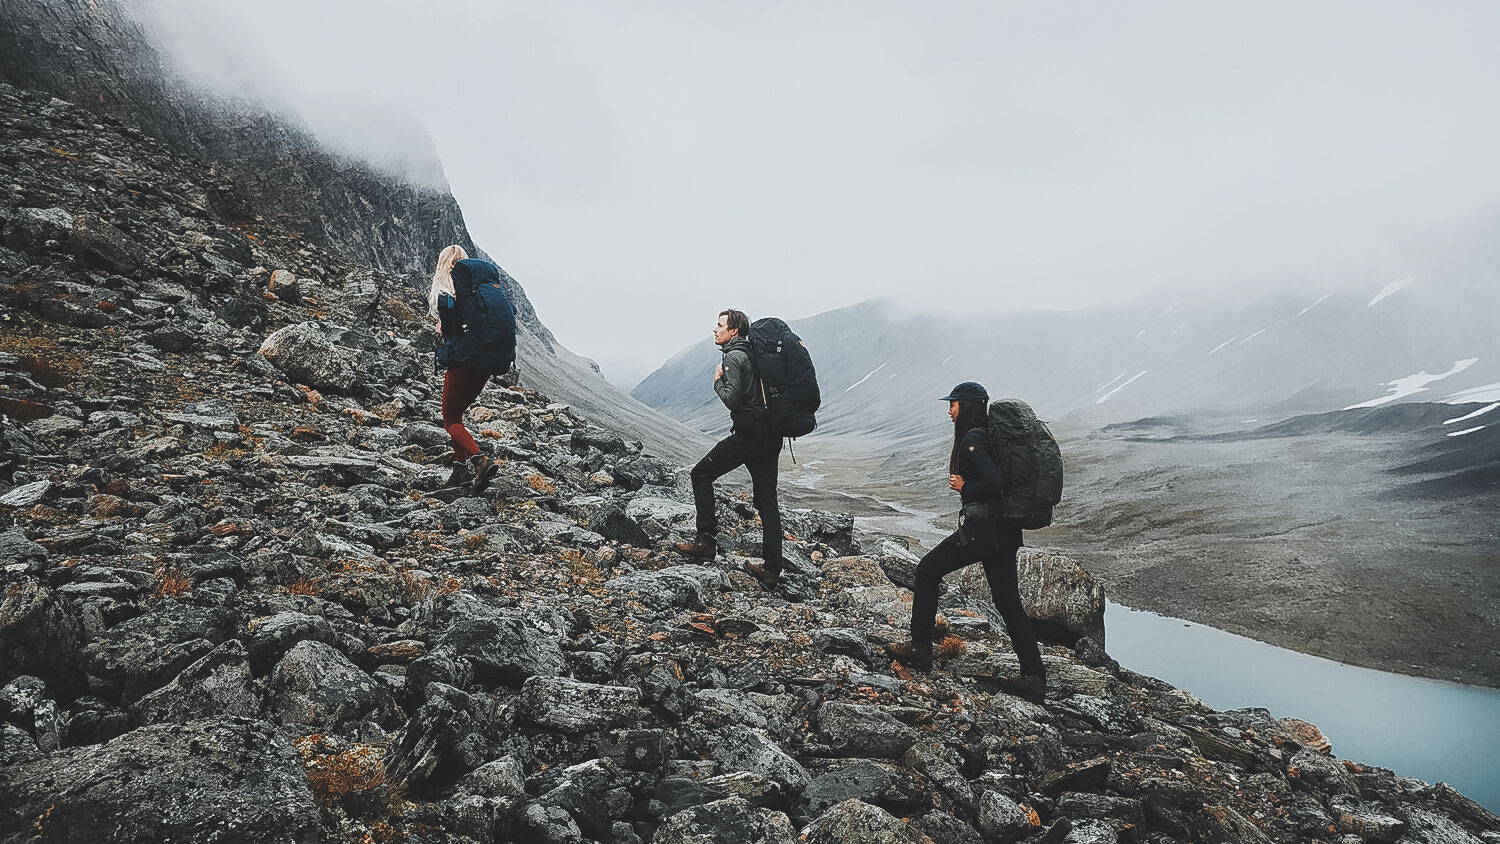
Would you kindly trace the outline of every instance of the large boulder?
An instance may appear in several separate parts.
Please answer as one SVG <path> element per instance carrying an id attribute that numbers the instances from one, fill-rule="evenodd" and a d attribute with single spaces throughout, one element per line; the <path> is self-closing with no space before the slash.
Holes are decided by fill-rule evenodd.
<path id="1" fill-rule="evenodd" d="M 653 839 L 654 844 L 793 844 L 799 839 L 785 814 L 758 808 L 742 798 L 730 797 L 689 808 L 672 815 L 658 828 Z"/>
<path id="2" fill-rule="evenodd" d="M 1104 610 L 1106 597 L 1102 586 L 1072 558 L 1034 549 L 1022 548 L 1018 555 L 1018 578 L 1023 604 L 1040 638 L 1071 646 L 1086 636 L 1102 647 L 1105 643 Z M 953 582 L 963 593 L 984 601 L 992 601 L 982 567 L 974 564 L 952 576 Z"/>
<path id="3" fill-rule="evenodd" d="M 256 674 L 264 674 L 282 658 L 288 650 L 301 641 L 310 640 L 331 644 L 334 640 L 334 631 L 326 618 L 297 612 L 288 611 L 275 614 L 254 625 L 245 639 L 249 662 Z"/>
<path id="4" fill-rule="evenodd" d="M 129 708 L 138 723 L 151 724 L 172 722 L 180 723 L 223 715 L 256 718 L 260 713 L 260 700 L 252 680 L 248 656 L 244 644 L 231 638 L 188 667 L 171 682 L 141 698 Z"/>
<path id="5" fill-rule="evenodd" d="M 658 609 L 672 607 L 700 610 L 706 606 L 708 597 L 715 592 L 727 590 L 729 584 L 727 576 L 720 570 L 700 565 L 684 564 L 667 567 L 658 571 L 638 571 L 607 581 L 605 588 L 613 592 L 632 593 L 647 605 Z"/>
<path id="6" fill-rule="evenodd" d="M 739 725 L 733 725 L 722 731 L 712 743 L 711 756 L 723 769 L 731 771 L 746 771 L 763 776 L 781 786 L 785 794 L 799 794 L 809 781 L 808 773 L 797 761 L 773 741 L 758 731 Z"/>
<path id="7" fill-rule="evenodd" d="M 470 663 L 475 679 L 488 686 L 502 684 L 516 686 L 533 676 L 557 676 L 566 672 L 567 662 L 560 646 L 558 636 L 540 629 L 528 615 L 519 610 L 500 608 L 486 608 L 475 612 L 465 613 L 454 619 L 435 644 L 439 647 L 447 647 Z"/>
<path id="8" fill-rule="evenodd" d="M 304 322 L 281 328 L 266 337 L 259 349 L 259 353 L 274 365 L 291 381 L 335 393 L 354 393 L 363 385 L 362 371 L 356 351 L 335 345 L 318 323 Z"/>
<path id="9" fill-rule="evenodd" d="M 120 696 L 127 705 L 167 683 L 227 638 L 226 619 L 223 611 L 165 600 L 150 612 L 122 622 L 98 634 L 84 650 L 84 659 L 91 685 L 105 698 Z"/>
<path id="10" fill-rule="evenodd" d="M 32 674 L 43 678 L 61 692 L 82 693 L 87 687 L 86 675 L 79 669 L 85 638 L 83 625 L 74 607 L 37 582 L 28 580 L 9 586 L 0 597 L 0 676 Z M 18 555 L 33 559 L 29 541 L 12 542 Z M 9 538 L 18 537 L 19 531 L 5 535 Z"/>
<path id="11" fill-rule="evenodd" d="M 334 648 L 317 641 L 305 640 L 293 646 L 272 671 L 268 685 L 268 708 L 281 724 L 305 726 L 312 731 L 331 731 L 345 724 L 368 720 L 389 725 L 397 714 L 394 696 L 390 689 L 361 670 Z"/>
<path id="12" fill-rule="evenodd" d="M 674 532 L 691 532 L 695 526 L 696 510 L 692 504 L 660 496 L 639 495 L 628 502 L 624 514 L 636 523 L 654 540 L 659 540 Z"/>
<path id="13" fill-rule="evenodd" d="M 70 241 L 76 253 L 86 264 L 121 274 L 131 274 L 147 263 L 130 237 L 106 220 L 91 214 L 75 216 L 70 234 Z"/>
<path id="14" fill-rule="evenodd" d="M 0 769 L 0 839 L 69 842 L 108 840 L 112 844 L 155 844 L 166 841 L 220 841 L 238 844 L 277 844 L 318 841 L 321 837 L 319 815 L 300 759 L 288 740 L 269 723 L 229 717 L 187 723 L 144 727 L 97 746 L 58 751 L 44 758 Z"/>
<path id="15" fill-rule="evenodd" d="M 830 701 L 823 704 L 818 711 L 818 728 L 833 748 L 852 756 L 867 756 L 897 758 L 904 754 L 919 738 L 917 731 L 875 706 Z"/>
<path id="16" fill-rule="evenodd" d="M 878 807 L 851 798 L 833 806 L 802 830 L 802 840 L 809 844 L 931 844 L 930 839 L 901 819 Z"/>
<path id="17" fill-rule="evenodd" d="M 622 726 L 637 716 L 641 692 L 634 687 L 592 684 L 560 677 L 533 676 L 526 680 L 521 691 L 518 714 L 521 719 L 549 730 L 573 734 L 589 732 Z"/>

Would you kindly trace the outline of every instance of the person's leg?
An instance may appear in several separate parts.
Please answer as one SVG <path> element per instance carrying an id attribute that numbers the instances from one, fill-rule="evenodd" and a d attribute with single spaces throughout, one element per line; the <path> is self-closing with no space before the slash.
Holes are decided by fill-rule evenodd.
<path id="1" fill-rule="evenodd" d="M 956 531 L 925 555 L 917 566 L 914 577 L 912 613 L 910 629 L 912 641 L 916 643 L 931 644 L 933 636 L 939 590 L 943 576 L 980 560 L 981 549 L 971 540 L 966 544 L 960 544 L 960 532 Z"/>
<path id="2" fill-rule="evenodd" d="M 708 454 L 695 465 L 690 474 L 696 511 L 696 528 L 699 536 L 714 536 L 717 531 L 717 518 L 714 502 L 714 482 L 722 476 L 744 464 L 747 458 L 754 456 L 754 452 L 741 437 L 732 434 L 713 447 Z"/>
<path id="3" fill-rule="evenodd" d="M 1045 678 L 1045 670 L 1041 657 L 1038 639 L 1020 598 L 1017 571 L 1017 553 L 1021 545 L 1020 530 L 1002 528 L 989 536 L 996 537 L 986 544 L 984 556 L 984 570 L 994 603 L 1005 621 L 1008 635 L 1018 657 L 1022 674 Z"/>
<path id="4" fill-rule="evenodd" d="M 480 453 L 480 448 L 464 425 L 463 416 L 466 410 L 480 395 L 490 376 L 461 367 L 452 367 L 445 372 L 441 404 L 443 426 L 449 435 L 454 449 L 455 462 L 465 461 Z"/>
<path id="5" fill-rule="evenodd" d="M 782 446 L 781 438 L 767 438 L 762 449 L 745 463 L 752 480 L 753 503 L 762 521 L 764 570 L 773 575 L 780 575 L 784 562 L 782 551 L 783 533 L 777 495 L 777 485 L 779 473 L 779 456 Z"/>

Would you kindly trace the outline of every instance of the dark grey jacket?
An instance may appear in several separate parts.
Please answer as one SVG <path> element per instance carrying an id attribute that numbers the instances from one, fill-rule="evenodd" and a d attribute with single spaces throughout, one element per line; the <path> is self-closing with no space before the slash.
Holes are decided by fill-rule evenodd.
<path id="1" fill-rule="evenodd" d="M 764 419 L 765 401 L 749 355 L 750 344 L 746 339 L 737 337 L 721 347 L 723 376 L 714 382 L 715 392 L 730 412 L 734 432 L 742 434 L 757 434 L 766 432 L 766 423 Z"/>

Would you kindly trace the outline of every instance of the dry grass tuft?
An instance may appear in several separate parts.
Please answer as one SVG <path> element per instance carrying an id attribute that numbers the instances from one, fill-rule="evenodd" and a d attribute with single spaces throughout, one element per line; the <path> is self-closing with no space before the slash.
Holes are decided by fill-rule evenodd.
<path id="1" fill-rule="evenodd" d="M 295 739 L 296 746 L 303 759 L 308 782 L 315 796 L 324 801 L 330 801 L 346 795 L 365 791 L 386 784 L 382 750 L 368 745 L 356 745 L 342 752 L 323 753 L 324 737 L 319 734 Z"/>
<path id="2" fill-rule="evenodd" d="M 956 636 L 949 635 L 939 641 L 936 651 L 936 655 L 940 658 L 951 658 L 963 655 L 967 650 L 967 645 L 963 640 Z"/>
<path id="3" fill-rule="evenodd" d="M 293 594 L 315 596 L 321 595 L 322 589 L 320 581 L 315 578 L 303 577 L 281 587 L 286 593 Z"/>
<path id="4" fill-rule="evenodd" d="M 175 568 L 163 568 L 156 571 L 156 583 L 152 595 L 156 598 L 179 598 L 191 591 L 192 581 L 188 575 Z"/>
<path id="5" fill-rule="evenodd" d="M 555 494 L 558 488 L 550 482 L 546 477 L 538 473 L 534 473 L 527 476 L 527 482 L 531 489 L 542 494 Z"/>

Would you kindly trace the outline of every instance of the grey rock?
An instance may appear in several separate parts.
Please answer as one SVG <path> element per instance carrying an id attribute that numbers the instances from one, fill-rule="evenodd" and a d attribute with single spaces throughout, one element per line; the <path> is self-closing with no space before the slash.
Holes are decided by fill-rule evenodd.
<path id="1" fill-rule="evenodd" d="M 48 555 L 46 549 L 40 545 L 29 540 L 20 528 L 12 528 L 0 534 L 0 565 L 46 561 Z"/>
<path id="2" fill-rule="evenodd" d="M 68 704 L 62 716 L 61 740 L 64 747 L 75 747 L 102 743 L 125 733 L 133 727 L 129 714 L 124 710 L 98 697 L 86 695 Z"/>
<path id="3" fill-rule="evenodd" d="M 611 504 L 603 507 L 591 515 L 588 526 L 590 530 L 608 539 L 626 543 L 640 547 L 651 547 L 652 539 L 641 526 L 627 516 L 624 510 L 617 505 Z"/>
<path id="4" fill-rule="evenodd" d="M 325 331 L 315 323 L 305 322 L 284 327 L 267 336 L 259 348 L 259 353 L 277 367 L 291 381 L 335 393 L 354 393 L 362 387 L 363 379 L 357 354 L 351 350 L 336 346 L 328 337 Z"/>
<path id="5" fill-rule="evenodd" d="M 0 722 L 0 767 L 17 765 L 40 758 L 44 755 L 30 734 L 8 723 Z"/>
<path id="6" fill-rule="evenodd" d="M 1293 755 L 1287 764 L 1289 778 L 1295 783 L 1302 782 L 1324 793 L 1355 795 L 1359 793 L 1353 777 L 1343 763 L 1334 757 L 1308 748 L 1303 748 Z"/>
<path id="7" fill-rule="evenodd" d="M 814 815 L 819 815 L 845 800 L 856 799 L 869 803 L 877 803 L 889 794 L 894 782 L 890 768 L 869 760 L 858 760 L 814 777 L 805 788 L 804 795 L 808 811 Z"/>
<path id="8" fill-rule="evenodd" d="M 48 241 L 65 242 L 73 230 L 74 216 L 62 208 L 45 209 L 27 208 L 18 209 L 5 230 L 5 245 L 22 252 L 42 251 Z"/>
<path id="9" fill-rule="evenodd" d="M 565 809 L 536 802 L 526 804 L 516 821 L 516 828 L 519 838 L 538 844 L 585 844 L 586 839 L 575 820 Z"/>
<path id="10" fill-rule="evenodd" d="M 1023 604 L 1040 637 L 1072 646 L 1082 637 L 1088 637 L 1101 647 L 1105 646 L 1104 610 L 1105 602 L 1103 587 L 1075 561 L 1067 557 L 1024 547 L 1018 554 L 1018 577 Z M 954 583 L 965 593 L 987 602 L 992 599 L 981 567 L 974 566 L 954 575 Z"/>
<path id="11" fill-rule="evenodd" d="M 337 650 L 321 642 L 304 640 L 295 644 L 277 664 L 268 681 L 267 709 L 282 724 L 311 728 L 315 731 L 334 731 L 346 725 L 366 720 L 388 725 L 396 716 L 395 700 L 389 689 L 352 664 Z"/>
<path id="12" fill-rule="evenodd" d="M 978 796 L 978 828 L 989 840 L 1008 843 L 1018 841 L 1035 831 L 1030 822 L 1026 810 L 1006 795 L 990 790 L 985 790 Z"/>
<path id="13" fill-rule="evenodd" d="M 249 661 L 245 646 L 239 641 L 231 638 L 188 667 L 168 684 L 144 696 L 130 707 L 130 713 L 140 724 L 181 723 L 217 716 L 259 717 L 261 704 L 251 676 Z"/>
<path id="14" fill-rule="evenodd" d="M 730 797 L 685 809 L 667 818 L 657 830 L 652 844 L 796 844 L 798 837 L 785 814 L 758 808 L 742 798 Z"/>
<path id="15" fill-rule="evenodd" d="M 0 496 L 0 505 L 18 508 L 26 508 L 42 502 L 54 485 L 50 480 L 40 480 L 17 487 Z"/>
<path id="16" fill-rule="evenodd" d="M 543 630 L 534 618 L 519 610 L 498 608 L 465 614 L 453 621 L 438 639 L 435 645 L 447 647 L 470 663 L 476 680 L 488 686 L 500 684 L 519 685 L 532 676 L 558 676 L 566 670 L 567 662 L 561 649 L 558 636 Z"/>
<path id="17" fill-rule="evenodd" d="M 672 566 L 656 571 L 639 571 L 608 581 L 604 587 L 610 591 L 635 593 L 644 604 L 657 608 L 674 607 L 702 610 L 707 604 L 707 596 L 713 592 L 727 590 L 729 586 L 728 578 L 723 571 L 699 565 L 685 564 Z"/>
<path id="18" fill-rule="evenodd" d="M 1085 820 L 1074 825 L 1063 840 L 1065 844 L 1118 844 L 1119 838 L 1112 824 L 1106 821 L 1094 820 Z M 1234 837 L 1217 838 L 1213 840 L 1235 841 L 1244 844 L 1256 844 L 1268 841 L 1263 834 L 1259 837 L 1245 835 L 1243 830 L 1238 830 Z"/>
<path id="19" fill-rule="evenodd" d="M 251 668 L 256 674 L 265 674 L 293 646 L 305 639 L 330 644 L 334 641 L 334 630 L 325 617 L 288 611 L 275 614 L 254 625 L 244 638 Z"/>
<path id="20" fill-rule="evenodd" d="M 0 837 L 32 836 L 37 819 L 45 817 L 43 828 L 48 841 L 100 841 L 100 818 L 109 818 L 108 839 L 113 844 L 156 844 L 163 841 L 197 841 L 210 829 L 218 840 L 252 844 L 283 844 L 288 841 L 315 841 L 321 838 L 319 815 L 300 759 L 287 739 L 265 722 L 227 717 L 189 723 L 143 727 L 98 746 L 63 750 L 42 759 L 0 769 L 0 792 L 8 796 L 0 805 Z"/>
<path id="21" fill-rule="evenodd" d="M 162 686 L 227 638 L 224 616 L 220 610 L 170 601 L 163 602 L 146 614 L 126 620 L 98 634 L 84 649 L 84 663 L 90 675 L 102 681 L 104 689 L 118 689 L 126 705 Z"/>
<path id="22" fill-rule="evenodd" d="M 473 751 L 478 750 L 470 740 L 477 732 L 481 723 L 470 710 L 471 704 L 469 697 L 457 689 L 434 682 L 425 692 L 427 701 L 398 733 L 384 762 L 387 778 L 412 794 L 425 794 L 437 791 L 485 763 Z"/>
<path id="23" fill-rule="evenodd" d="M 870 654 L 869 647 L 862 632 L 853 628 L 838 627 L 836 628 L 825 628 L 813 631 L 811 635 L 813 647 L 823 653 L 844 654 L 865 660 Z"/>
<path id="24" fill-rule="evenodd" d="M 808 844 L 929 844 L 925 836 L 911 828 L 906 822 L 873 805 L 851 798 L 833 806 L 802 830 L 802 840 Z"/>
<path id="25" fill-rule="evenodd" d="M 532 676 L 526 680 L 522 688 L 518 708 L 518 716 L 525 721 L 550 730 L 573 734 L 620 727 L 636 717 L 641 694 L 637 688 L 586 683 L 561 677 Z"/>
<path id="26" fill-rule="evenodd" d="M 625 509 L 626 516 L 637 523 L 653 540 L 659 540 L 674 532 L 690 531 L 694 529 L 696 510 L 691 504 L 664 497 L 641 495 L 630 500 Z"/>
<path id="27" fill-rule="evenodd" d="M 32 674 L 54 683 L 59 688 L 81 692 L 87 683 L 81 664 L 86 633 L 76 608 L 32 579 L 9 585 L 0 599 L 0 670 L 15 674 Z"/>
<path id="28" fill-rule="evenodd" d="M 82 214 L 75 217 L 70 232 L 70 240 L 74 249 L 86 264 L 122 274 L 130 274 L 141 268 L 146 262 L 130 237 L 112 224 L 93 214 Z"/>
<path id="29" fill-rule="evenodd" d="M 777 783 L 789 795 L 799 794 L 809 781 L 809 776 L 803 766 L 762 733 L 740 725 L 733 725 L 718 733 L 718 740 L 711 742 L 710 754 L 712 758 L 726 769 L 747 771 L 761 775 Z"/>
<path id="30" fill-rule="evenodd" d="M 901 757 L 917 740 L 919 735 L 915 729 L 902 723 L 889 714 L 874 706 L 836 702 L 825 702 L 818 710 L 819 729 L 833 747 L 849 755 L 862 757 L 871 756 L 890 758 Z"/>

